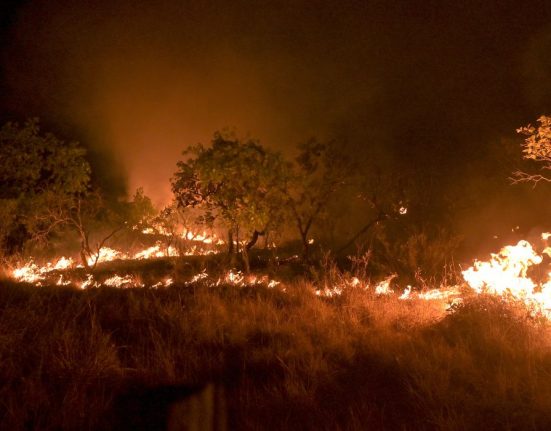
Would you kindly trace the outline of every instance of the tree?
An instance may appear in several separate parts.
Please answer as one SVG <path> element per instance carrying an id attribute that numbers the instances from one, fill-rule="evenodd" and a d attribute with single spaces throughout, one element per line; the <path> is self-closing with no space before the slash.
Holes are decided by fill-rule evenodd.
<path id="1" fill-rule="evenodd" d="M 532 160 L 542 165 L 541 170 L 551 170 L 551 117 L 543 115 L 536 121 L 540 124 L 535 127 L 530 124 L 520 128 L 516 131 L 526 137 L 522 145 L 523 159 Z M 516 171 L 513 175 L 513 182 L 533 182 L 535 187 L 540 181 L 551 182 L 551 178 L 547 175 L 541 174 L 530 173 L 522 171 Z"/>
<path id="2" fill-rule="evenodd" d="M 302 255 L 304 260 L 309 260 L 310 233 L 313 226 L 323 215 L 331 200 L 349 183 L 355 172 L 355 164 L 352 155 L 343 150 L 339 142 L 333 141 L 322 143 L 314 139 L 299 145 L 299 153 L 294 162 L 293 169 L 293 174 L 289 177 L 284 190 L 287 202 L 290 207 L 295 226 L 299 233 L 302 244 Z"/>
<path id="3" fill-rule="evenodd" d="M 64 142 L 50 133 L 41 134 L 38 119 L 29 119 L 22 125 L 15 122 L 7 122 L 0 130 L 0 204 L 2 208 L 0 224 L 3 226 L 0 239 L 2 250 L 6 253 L 12 253 L 21 247 L 31 237 L 30 226 L 36 223 L 34 216 L 46 203 L 56 199 L 63 202 L 74 199 L 86 192 L 89 186 L 91 169 L 86 158 L 86 150 L 75 142 Z"/>
<path id="4" fill-rule="evenodd" d="M 405 181 L 403 177 L 397 173 L 389 170 L 386 171 L 374 166 L 369 167 L 365 164 L 361 164 L 362 167 L 354 177 L 352 186 L 355 191 L 354 195 L 361 201 L 367 205 L 368 210 L 364 212 L 363 223 L 358 230 L 339 247 L 337 253 L 343 252 L 355 244 L 359 239 L 386 220 L 399 218 L 407 214 L 408 210 L 408 204 L 405 195 Z"/>
<path id="5" fill-rule="evenodd" d="M 48 193 L 43 196 L 42 205 L 29 218 L 28 226 L 34 240 L 46 242 L 52 235 L 69 230 L 77 234 L 80 244 L 80 256 L 82 265 L 89 271 L 93 271 L 98 263 L 101 255 L 101 251 L 113 237 L 124 230 L 144 227 L 154 215 L 155 211 L 149 198 L 144 193 L 140 187 L 135 193 L 131 201 L 116 202 L 107 202 L 99 189 L 95 189 L 73 196 L 65 196 L 64 198 Z"/>
<path id="6" fill-rule="evenodd" d="M 282 191 L 288 175 L 288 167 L 280 155 L 264 148 L 257 141 L 250 139 L 242 141 L 233 136 L 216 132 L 209 148 L 199 144 L 188 148 L 183 154 L 187 159 L 177 163 L 178 169 L 171 181 L 174 195 L 178 206 L 184 208 L 193 207 L 203 209 L 199 222 L 211 226 L 219 221 L 228 231 L 228 253 L 232 256 L 240 252 L 240 237 L 248 238 L 241 249 L 245 269 L 249 271 L 249 251 L 256 243 L 259 237 L 279 228 L 284 217 L 285 197 Z"/>
<path id="7" fill-rule="evenodd" d="M 0 201 L 2 209 L 0 213 L 0 238 L 3 252 L 11 253 L 30 240 L 45 243 L 57 234 L 70 230 L 76 233 L 80 241 L 80 253 L 82 264 L 89 270 L 93 270 L 98 262 L 101 250 L 112 237 L 126 227 L 132 227 L 144 219 L 153 215 L 154 211 L 150 199 L 139 188 L 130 202 L 107 202 L 100 190 L 91 186 L 91 169 L 86 157 L 86 150 L 75 142 L 66 143 L 49 133 L 41 134 L 38 119 L 30 119 L 22 126 L 15 122 L 6 123 L 0 130 Z"/>

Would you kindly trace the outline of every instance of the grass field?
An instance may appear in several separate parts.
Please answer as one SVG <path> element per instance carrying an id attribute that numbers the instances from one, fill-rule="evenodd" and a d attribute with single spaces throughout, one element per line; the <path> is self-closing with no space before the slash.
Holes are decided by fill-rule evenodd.
<path id="1" fill-rule="evenodd" d="M 525 309 L 497 298 L 483 296 L 468 298 L 452 311 L 445 311 L 442 302 L 418 300 L 401 301 L 395 296 L 376 296 L 373 292 L 351 287 L 340 296 L 329 298 L 315 296 L 312 281 L 298 280 L 285 283 L 285 288 L 250 287 L 181 283 L 176 277 L 174 285 L 160 289 L 127 289 L 99 288 L 80 290 L 69 287 L 38 287 L 6 281 L 0 282 L 0 430 L 87 430 L 144 429 L 153 427 L 145 416 L 157 414 L 156 427 L 164 429 L 161 397 L 169 399 L 190 388 L 212 383 L 224 389 L 228 429 L 249 430 L 364 430 L 368 429 L 409 430 L 551 429 L 551 336 L 548 321 L 531 317 Z"/>

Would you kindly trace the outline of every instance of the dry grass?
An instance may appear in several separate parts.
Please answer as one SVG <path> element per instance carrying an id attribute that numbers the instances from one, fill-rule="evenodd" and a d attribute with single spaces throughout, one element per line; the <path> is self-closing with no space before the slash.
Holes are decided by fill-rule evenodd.
<path id="1" fill-rule="evenodd" d="M 121 290 L 103 288 L 79 291 L 68 288 L 39 288 L 2 282 L 0 295 L 0 430 L 53 430 L 120 429 L 121 424 L 137 424 L 120 412 L 120 396 L 161 386 L 194 385 L 212 381 L 226 385 L 230 429 L 299 429 L 303 430 L 428 429 L 551 429 L 551 341 L 548 324 L 529 317 L 524 310 L 491 298 L 472 299 L 445 317 L 441 305 L 423 301 L 399 301 L 394 297 L 379 298 L 354 288 L 338 298 L 317 298 L 308 282 L 295 282 L 283 293 L 276 289 L 176 285 L 162 290 L 141 289 Z M 126 415 L 140 414 L 127 409 Z"/>

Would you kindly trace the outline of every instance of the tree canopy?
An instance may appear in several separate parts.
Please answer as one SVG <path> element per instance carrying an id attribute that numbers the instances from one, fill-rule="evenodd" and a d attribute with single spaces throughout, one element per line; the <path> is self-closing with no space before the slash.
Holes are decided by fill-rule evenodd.
<path id="1" fill-rule="evenodd" d="M 86 150 L 75 142 L 64 142 L 50 133 L 41 133 L 38 120 L 30 119 L 23 124 L 8 122 L 0 130 L 0 197 L 3 209 L 0 215 L 2 228 L 0 242 L 4 251 L 11 252 L 20 247 L 32 234 L 32 229 L 43 229 L 48 221 L 33 217 L 38 211 L 53 201 L 69 201 L 86 192 L 89 188 L 91 169 L 86 157 Z"/>
<path id="2" fill-rule="evenodd" d="M 522 145 L 523 158 L 527 160 L 531 160 L 539 163 L 542 171 L 551 170 L 551 117 L 543 115 L 537 119 L 538 126 L 534 126 L 530 124 L 520 128 L 516 131 L 526 137 Z M 547 175 L 539 173 L 531 173 L 523 171 L 516 171 L 514 174 L 514 181 L 519 182 L 531 182 L 536 184 L 542 181 L 547 182 L 551 182 L 551 178 Z"/>
<path id="3" fill-rule="evenodd" d="M 68 194 L 80 193 L 87 189 L 90 179 L 90 167 L 86 158 L 86 150 L 75 142 L 64 142 L 50 133 L 41 134 L 38 119 L 29 119 L 23 125 L 13 122 L 8 122 L 0 130 L 0 181 L 3 185 L 0 198 L 17 198 L 49 192 Z"/>
<path id="4" fill-rule="evenodd" d="M 103 191 L 91 184 L 91 169 L 87 159 L 86 149 L 75 142 L 66 142 L 49 133 L 41 133 L 38 120 L 33 118 L 22 125 L 15 122 L 6 123 L 0 130 L 0 222 L 0 250 L 5 256 L 14 253 L 30 240 L 47 243 L 55 234 L 70 231 L 77 235 L 80 243 L 80 254 L 83 265 L 92 270 L 98 259 L 100 250 L 112 236 L 124 228 L 136 225 L 155 213 L 151 202 L 141 189 L 137 190 L 131 201 L 106 202 Z"/>
<path id="5" fill-rule="evenodd" d="M 259 236 L 278 229 L 284 218 L 285 196 L 283 192 L 289 173 L 288 165 L 279 154 L 266 149 L 253 139 L 240 140 L 231 135 L 216 132 L 210 146 L 206 147 L 201 144 L 189 147 L 183 154 L 185 159 L 177 163 L 177 171 L 172 179 L 172 187 L 178 207 L 200 207 L 202 211 L 200 222 L 210 225 L 220 222 L 228 231 L 228 239 L 229 253 L 233 252 L 234 241 L 240 248 L 240 238 L 248 241 L 242 250 L 245 254 L 256 242 Z"/>
<path id="6" fill-rule="evenodd" d="M 298 146 L 299 153 L 294 161 L 292 173 L 285 187 L 285 193 L 288 205 L 291 211 L 293 221 L 300 235 L 303 249 L 303 257 L 307 259 L 310 241 L 309 235 L 314 224 L 323 216 L 325 211 L 337 192 L 342 191 L 343 187 L 349 185 L 356 171 L 356 167 L 352 155 L 342 151 L 338 141 L 319 142 L 315 139 L 311 139 Z"/>

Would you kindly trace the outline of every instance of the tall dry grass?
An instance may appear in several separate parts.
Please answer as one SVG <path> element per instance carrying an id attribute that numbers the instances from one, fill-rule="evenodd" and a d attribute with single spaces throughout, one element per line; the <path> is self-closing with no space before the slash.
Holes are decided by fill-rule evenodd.
<path id="1" fill-rule="evenodd" d="M 452 313 L 444 313 L 442 304 L 418 300 L 401 302 L 395 297 L 377 297 L 363 290 L 350 288 L 341 297 L 325 298 L 316 296 L 309 282 L 299 281 L 286 285 L 286 292 L 260 287 L 177 285 L 162 290 L 142 289 L 117 290 L 105 288 L 80 291 L 68 288 L 39 288 L 2 282 L 0 288 L 0 430 L 44 430 L 145 429 L 153 425 L 143 416 L 165 408 L 157 398 L 146 398 L 157 388 L 189 388 L 213 381 L 226 387 L 229 429 L 299 429 L 303 430 L 428 429 L 551 429 L 551 341 L 548 323 L 529 316 L 525 309 L 490 298 L 470 298 Z M 135 395 L 144 398 L 137 408 L 127 401 Z M 164 416 L 159 413 L 156 424 L 162 430 Z"/>

